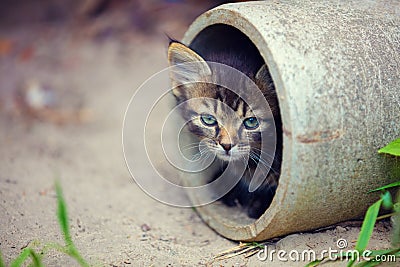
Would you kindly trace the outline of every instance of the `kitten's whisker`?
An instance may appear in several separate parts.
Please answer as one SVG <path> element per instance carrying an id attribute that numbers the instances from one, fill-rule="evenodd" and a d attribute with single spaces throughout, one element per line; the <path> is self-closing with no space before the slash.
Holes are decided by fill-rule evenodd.
<path id="1" fill-rule="evenodd" d="M 261 170 L 263 173 L 263 175 L 267 176 L 270 169 L 266 164 L 261 162 L 257 160 L 258 159 L 253 156 L 255 155 L 252 155 L 251 158 L 256 164 L 261 163 L 261 165 L 260 166 L 264 168 L 261 168 Z"/>
<path id="2" fill-rule="evenodd" d="M 257 154 L 252 153 L 252 157 L 254 161 L 254 162 L 258 164 L 258 163 L 262 164 L 260 165 L 264 167 L 267 169 L 271 169 L 271 164 L 269 164 L 264 160 L 260 158 Z"/>
<path id="3" fill-rule="evenodd" d="M 250 174 L 250 168 L 248 162 L 251 157 L 250 156 L 249 154 L 249 158 L 245 159 L 247 158 L 243 155 L 241 155 L 241 156 L 243 160 L 244 164 L 246 164 L 246 168 L 249 174 Z"/>
<path id="4" fill-rule="evenodd" d="M 275 156 L 271 155 L 268 153 L 260 149 L 256 148 L 252 148 L 254 151 L 262 153 L 262 154 L 267 156 L 272 159 L 275 159 Z"/>
<path id="5" fill-rule="evenodd" d="M 268 171 L 271 170 L 276 174 L 279 175 L 279 172 L 272 167 L 272 163 L 270 164 L 267 163 L 264 159 L 260 158 L 260 156 L 256 154 L 252 151 L 250 154 L 255 163 L 261 163 L 261 166 L 264 166 Z"/>
<path id="6" fill-rule="evenodd" d="M 199 152 L 194 155 L 193 156 L 191 159 L 193 161 L 197 161 L 201 159 L 203 155 L 201 152 Z"/>
<path id="7" fill-rule="evenodd" d="M 206 156 L 201 160 L 201 162 L 202 166 L 207 164 L 208 163 L 208 159 L 212 156 L 213 156 L 213 153 L 208 150 L 207 150 L 204 155 Z"/>
<path id="8" fill-rule="evenodd" d="M 263 164 L 270 170 L 275 174 L 279 176 L 280 175 L 280 171 L 275 169 L 276 168 L 271 167 L 273 166 L 265 163 L 261 163 Z"/>
<path id="9" fill-rule="evenodd" d="M 195 142 L 194 142 L 187 144 L 183 145 L 182 148 L 184 148 L 188 146 L 194 145 L 198 145 L 200 143 L 197 141 Z"/>
<path id="10" fill-rule="evenodd" d="M 269 157 L 271 157 L 269 158 L 274 160 L 269 164 L 266 165 L 271 165 L 270 168 L 277 174 L 278 174 L 280 173 L 276 170 L 272 168 L 272 165 L 277 162 L 277 158 L 267 153 L 266 152 L 256 148 L 253 149 L 257 151 L 257 153 L 259 152 L 264 154 L 262 155 L 265 155 Z M 261 160 L 261 159 L 260 155 L 256 154 L 255 154 L 257 157 L 258 158 Z M 264 158 L 263 160 L 265 161 Z M 253 152 L 254 154 L 254 151 Z"/>
<path id="11" fill-rule="evenodd" d="M 198 145 L 194 144 L 189 144 L 191 145 L 187 145 L 183 147 L 180 147 L 180 150 L 186 150 L 187 149 L 199 147 Z"/>
<path id="12" fill-rule="evenodd" d="M 281 173 L 272 167 L 263 163 L 260 161 L 256 162 L 261 164 L 259 165 L 262 167 L 267 171 L 270 172 L 270 171 L 276 175 L 278 175 Z"/>
<path id="13" fill-rule="evenodd" d="M 280 155 L 276 150 L 275 152 L 275 156 L 273 156 L 264 151 L 260 150 L 262 149 L 256 148 L 255 147 L 252 149 L 258 153 L 262 153 L 262 154 L 267 156 L 272 159 L 273 159 L 273 162 L 271 163 L 275 162 L 279 163 L 278 159 L 278 155 L 279 157 Z"/>
<path id="14" fill-rule="evenodd" d="M 209 153 L 207 149 L 202 149 L 202 150 L 198 152 L 192 156 L 191 161 L 197 161 L 201 160 L 201 162 L 199 163 L 203 164 L 201 163 L 205 160 L 204 159 Z"/>
<path id="15" fill-rule="evenodd" d="M 179 148 L 181 149 L 179 150 L 184 151 L 195 148 L 199 148 L 199 145 L 197 144 L 190 144 L 192 145 L 188 145 L 184 147 Z"/>
<path id="16" fill-rule="evenodd" d="M 200 159 L 201 157 L 201 153 L 199 152 L 195 154 L 194 154 L 191 159 L 191 161 L 196 161 Z"/>

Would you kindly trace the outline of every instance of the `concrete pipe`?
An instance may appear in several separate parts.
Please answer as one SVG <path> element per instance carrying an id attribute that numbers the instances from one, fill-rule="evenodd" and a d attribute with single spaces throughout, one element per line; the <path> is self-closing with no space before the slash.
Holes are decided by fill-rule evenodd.
<path id="1" fill-rule="evenodd" d="M 276 88 L 283 125 L 283 156 L 279 185 L 271 205 L 259 219 L 252 220 L 217 202 L 196 208 L 207 224 L 220 234 L 230 239 L 243 241 L 264 240 L 300 231 L 305 231 L 334 224 L 338 222 L 362 216 L 370 204 L 378 198 L 378 194 L 367 194 L 368 191 L 391 182 L 400 175 L 399 161 L 376 154 L 377 150 L 400 135 L 400 5 L 398 1 L 347 1 L 257 1 L 222 5 L 203 14 L 195 20 L 186 33 L 182 42 L 202 54 L 216 49 L 248 49 L 248 53 L 258 53 L 267 65 Z M 205 180 L 209 178 L 206 173 L 199 173 L 196 178 Z M 191 195 L 192 200 L 196 205 L 196 196 Z"/>

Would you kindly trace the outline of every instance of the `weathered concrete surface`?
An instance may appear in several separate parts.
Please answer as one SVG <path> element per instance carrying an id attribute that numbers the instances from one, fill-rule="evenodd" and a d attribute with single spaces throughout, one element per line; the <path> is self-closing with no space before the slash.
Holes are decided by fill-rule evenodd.
<path id="1" fill-rule="evenodd" d="M 399 162 L 377 155 L 376 150 L 400 135 L 400 18 L 400 5 L 398 1 L 363 2 L 360 6 L 357 1 L 261 1 L 220 6 L 203 14 L 190 27 L 182 41 L 189 45 L 194 38 L 201 39 L 201 32 L 210 25 L 221 24 L 233 26 L 248 36 L 256 46 L 269 67 L 277 89 L 283 122 L 284 141 L 282 171 L 278 190 L 271 206 L 261 218 L 254 223 L 246 224 L 229 217 L 230 211 L 223 212 L 216 204 L 198 208 L 204 220 L 218 232 L 229 238 L 237 240 L 262 240 L 294 232 L 312 229 L 361 216 L 369 205 L 378 198 L 377 194 L 366 194 L 369 190 L 393 181 L 394 171 L 399 173 Z"/>

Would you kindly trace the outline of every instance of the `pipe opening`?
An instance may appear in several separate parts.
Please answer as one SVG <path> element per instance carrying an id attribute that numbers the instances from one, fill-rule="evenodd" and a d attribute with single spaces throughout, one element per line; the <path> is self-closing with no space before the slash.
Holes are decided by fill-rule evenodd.
<path id="1" fill-rule="evenodd" d="M 232 190 L 218 201 L 208 205 L 207 209 L 210 216 L 229 225 L 240 225 L 244 226 L 252 223 L 262 215 L 267 210 L 273 199 L 278 185 L 278 181 L 280 173 L 282 154 L 282 130 L 281 119 L 278 100 L 274 92 L 272 104 L 268 101 L 271 108 L 277 107 L 274 116 L 276 131 L 276 143 L 274 160 L 268 174 L 268 181 L 263 182 L 262 186 L 253 193 L 249 193 L 248 188 L 248 184 L 242 182 L 243 178 L 239 182 Z M 229 65 L 237 69 L 253 79 L 264 64 L 266 64 L 258 49 L 254 44 L 246 35 L 236 28 L 225 24 L 215 24 L 207 27 L 198 33 L 189 45 L 190 48 L 197 52 L 200 56 L 206 60 L 213 61 Z M 201 183 L 206 183 L 210 182 L 209 172 L 199 179 L 204 179 Z M 267 67 L 267 71 L 270 83 L 274 85 L 272 80 Z M 218 172 L 213 175 L 218 177 Z"/>

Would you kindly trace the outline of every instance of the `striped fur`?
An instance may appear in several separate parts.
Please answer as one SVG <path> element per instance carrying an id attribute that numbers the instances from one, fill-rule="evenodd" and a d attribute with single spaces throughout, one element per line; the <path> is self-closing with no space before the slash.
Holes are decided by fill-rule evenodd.
<path id="1" fill-rule="evenodd" d="M 171 42 L 168 51 L 169 64 L 174 67 L 171 72 L 171 78 L 173 85 L 173 93 L 178 103 L 181 107 L 181 113 L 187 124 L 190 131 L 206 144 L 207 149 L 224 162 L 242 160 L 250 155 L 247 169 L 238 185 L 223 198 L 224 202 L 229 205 L 234 205 L 238 202 L 242 205 L 248 207 L 248 216 L 253 217 L 258 217 L 265 211 L 273 197 L 278 181 L 281 157 L 280 153 L 281 147 L 280 132 L 281 126 L 278 103 L 273 84 L 266 65 L 261 66 L 258 72 L 254 74 L 246 68 L 244 62 L 237 63 L 237 56 L 227 53 L 210 56 L 207 60 L 226 64 L 232 66 L 243 66 L 239 70 L 246 75 L 237 75 L 236 71 L 210 64 L 193 50 L 178 42 Z M 266 178 L 260 189 L 253 193 L 249 193 L 247 189 L 259 159 L 261 147 L 261 134 L 266 131 L 275 131 L 274 124 L 277 130 L 277 151 L 271 164 L 267 167 L 272 169 L 265 174 Z M 249 93 L 250 84 L 248 77 L 257 86 L 269 105 L 271 113 L 265 108 L 257 95 Z M 257 116 L 259 126 L 253 129 L 246 127 L 245 120 Z M 202 119 L 203 114 L 214 117 L 217 123 L 213 125 L 206 125 Z M 225 84 L 234 87 L 235 93 L 219 84 Z M 242 95 L 246 95 L 247 103 L 243 100 Z"/>

